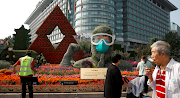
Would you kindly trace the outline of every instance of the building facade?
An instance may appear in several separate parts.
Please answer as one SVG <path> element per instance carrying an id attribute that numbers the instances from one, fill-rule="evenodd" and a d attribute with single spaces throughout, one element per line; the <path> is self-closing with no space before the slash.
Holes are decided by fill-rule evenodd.
<path id="1" fill-rule="evenodd" d="M 177 32 L 178 36 L 180 36 L 180 28 L 176 23 L 172 22 L 171 21 L 170 27 L 171 25 L 171 32 Z"/>
<path id="2" fill-rule="evenodd" d="M 37 6 L 36 8 L 26 21 L 25 24 L 29 25 L 31 37 L 31 43 L 37 36 L 35 33 L 38 28 L 53 9 L 53 8 L 58 4 L 65 15 L 68 19 L 78 35 L 79 35 L 83 38 L 90 38 L 92 32 L 96 26 L 102 25 L 106 25 L 110 27 L 113 33 L 116 37 L 116 42 L 123 42 L 122 47 L 126 49 L 125 51 L 130 50 L 136 45 L 141 44 L 148 44 L 151 37 L 156 37 L 162 39 L 170 30 L 170 12 L 177 9 L 176 7 L 167 0 L 42 0 Z M 58 28 L 55 28 L 51 35 L 48 35 L 48 37 L 53 44 L 61 41 L 64 36 L 63 36 Z"/>
<path id="3" fill-rule="evenodd" d="M 156 37 L 160 39 L 164 39 L 163 38 L 167 32 L 168 33 L 170 29 L 169 22 L 170 24 L 170 11 L 176 10 L 177 8 L 167 0 L 123 0 L 123 35 L 124 41 L 126 44 L 125 48 L 128 50 L 131 50 L 135 45 L 140 44 L 148 44 L 151 37 Z"/>

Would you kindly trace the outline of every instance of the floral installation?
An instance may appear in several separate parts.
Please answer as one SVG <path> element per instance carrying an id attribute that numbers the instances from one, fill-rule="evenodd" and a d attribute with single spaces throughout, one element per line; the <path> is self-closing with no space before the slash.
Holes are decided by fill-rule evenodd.
<path id="1" fill-rule="evenodd" d="M 115 50 L 114 53 L 116 53 L 120 54 L 122 59 L 125 60 L 133 59 L 130 57 L 130 53 L 126 52 L 127 53 L 123 53 L 123 52 L 119 50 Z"/>
<path id="2" fill-rule="evenodd" d="M 80 77 L 80 69 L 78 68 L 69 67 L 50 64 L 51 65 L 42 66 L 38 66 L 40 67 L 36 69 L 37 71 L 38 72 L 34 75 L 38 78 L 39 85 L 60 85 L 60 81 L 78 81 L 78 85 L 92 85 L 90 84 L 96 85 L 103 84 L 104 82 L 104 81 L 99 79 L 81 80 Z M 0 75 L 0 85 L 21 85 L 20 80 L 20 76 L 19 78 L 18 71 L 15 73 L 12 72 L 11 74 L 9 74 L 3 73 L 3 70 L 5 71 L 6 69 L 2 69 Z M 127 76 L 129 80 L 131 80 L 138 76 L 138 71 L 121 71 L 121 74 Z M 21 69 L 19 67 L 17 69 Z"/>
<path id="3" fill-rule="evenodd" d="M 138 62 L 133 60 L 125 60 L 131 63 L 133 67 L 137 67 Z"/>
<path id="4" fill-rule="evenodd" d="M 91 61 L 87 60 L 83 61 L 80 65 L 84 68 L 92 68 L 93 67 L 93 63 Z"/>

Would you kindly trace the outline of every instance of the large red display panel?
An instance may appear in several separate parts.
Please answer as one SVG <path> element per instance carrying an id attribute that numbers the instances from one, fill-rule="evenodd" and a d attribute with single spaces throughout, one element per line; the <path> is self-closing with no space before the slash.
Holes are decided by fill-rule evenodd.
<path id="1" fill-rule="evenodd" d="M 76 35 L 75 31 L 72 27 L 68 20 L 60 9 L 61 8 L 57 5 L 54 9 L 41 25 L 36 32 L 36 33 L 38 36 L 34 41 L 29 47 L 28 50 L 33 50 L 39 53 L 43 53 L 43 55 L 48 63 L 55 64 L 59 64 L 67 50 L 70 43 L 77 43 L 73 36 L 74 35 Z M 62 34 L 65 35 L 65 36 L 55 50 L 54 48 L 47 36 L 48 34 L 49 36 L 57 25 L 59 29 L 60 29 Z M 80 52 L 73 56 L 73 58 L 75 61 L 81 59 L 83 59 L 84 52 L 82 51 L 80 51 Z"/>

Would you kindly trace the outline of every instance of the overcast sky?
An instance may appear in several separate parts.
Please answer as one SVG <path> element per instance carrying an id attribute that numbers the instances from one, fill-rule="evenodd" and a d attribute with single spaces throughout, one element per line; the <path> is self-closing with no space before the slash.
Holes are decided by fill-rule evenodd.
<path id="1" fill-rule="evenodd" d="M 22 26 L 20 25 L 24 25 L 26 29 L 29 29 L 29 26 L 24 24 L 24 23 L 33 11 L 35 8 L 37 4 L 40 0 L 1 0 L 0 7 L 0 39 L 3 39 L 9 36 L 13 36 L 11 35 L 16 33 L 15 32 L 14 29 L 18 29 Z M 180 15 L 180 11 L 179 9 L 170 13 L 171 19 L 170 17 L 171 22 L 174 22 L 180 26 L 180 18 L 179 20 Z M 178 8 L 180 8 L 180 0 L 168 0 Z"/>

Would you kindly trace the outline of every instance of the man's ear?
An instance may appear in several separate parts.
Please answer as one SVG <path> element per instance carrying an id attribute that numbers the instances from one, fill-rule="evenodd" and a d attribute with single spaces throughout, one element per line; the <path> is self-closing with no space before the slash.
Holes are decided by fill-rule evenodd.
<path id="1" fill-rule="evenodd" d="M 165 52 L 162 52 L 161 55 L 164 56 L 165 56 Z"/>

